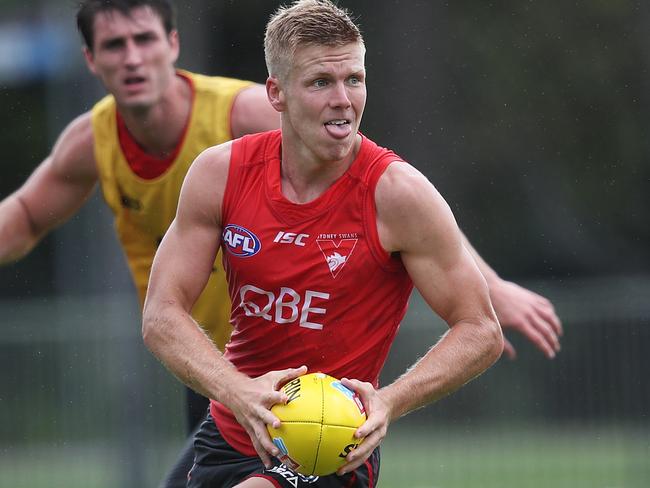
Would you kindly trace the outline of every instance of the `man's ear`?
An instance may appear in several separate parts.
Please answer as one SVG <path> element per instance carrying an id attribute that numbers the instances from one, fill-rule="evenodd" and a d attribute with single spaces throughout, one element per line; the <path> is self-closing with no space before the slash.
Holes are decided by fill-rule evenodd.
<path id="1" fill-rule="evenodd" d="M 279 80 L 273 76 L 269 76 L 266 81 L 266 90 L 268 99 L 271 104 L 276 111 L 281 112 L 285 111 L 285 96 L 284 91 L 280 85 Z"/>
<path id="2" fill-rule="evenodd" d="M 172 63 L 176 63 L 178 59 L 180 52 L 180 42 L 178 32 L 177 30 L 172 30 L 168 36 L 168 40 L 172 49 Z"/>
<path id="3" fill-rule="evenodd" d="M 82 50 L 87 67 L 92 74 L 96 75 L 96 69 L 95 67 L 93 54 L 91 50 L 86 46 L 85 45 L 82 49 Z"/>

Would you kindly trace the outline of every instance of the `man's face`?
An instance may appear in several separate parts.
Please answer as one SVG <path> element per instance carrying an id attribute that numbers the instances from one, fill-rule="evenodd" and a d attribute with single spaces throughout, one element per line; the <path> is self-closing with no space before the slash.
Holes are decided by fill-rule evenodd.
<path id="1" fill-rule="evenodd" d="M 123 108 L 147 108 L 157 102 L 174 77 L 174 65 L 179 51 L 177 34 L 174 30 L 168 37 L 159 16 L 150 8 L 145 6 L 133 9 L 128 17 L 117 11 L 100 12 L 94 19 L 94 40 L 92 51 L 86 48 L 84 52 L 89 69 L 100 79 L 109 93 L 113 94 L 119 106 Z"/>
<path id="2" fill-rule="evenodd" d="M 365 49 L 362 43 L 352 43 L 336 47 L 320 45 L 306 45 L 297 49 L 285 80 L 278 81 L 280 109 L 283 113 L 283 133 L 291 133 L 300 152 L 310 155 L 320 161 L 339 161 L 349 156 L 354 146 L 366 101 L 365 70 L 364 63 Z"/>

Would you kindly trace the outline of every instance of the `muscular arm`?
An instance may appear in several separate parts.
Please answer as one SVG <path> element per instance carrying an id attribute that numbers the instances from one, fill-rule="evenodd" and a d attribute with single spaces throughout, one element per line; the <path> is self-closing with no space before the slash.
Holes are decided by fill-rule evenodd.
<path id="1" fill-rule="evenodd" d="M 491 305 L 486 284 L 473 259 L 462 243 L 462 238 L 447 204 L 429 182 L 413 168 L 405 164 L 398 163 L 390 166 L 380 181 L 377 190 L 378 226 L 382 242 L 389 251 L 400 253 L 403 262 L 416 287 L 430 307 L 449 325 L 450 329 L 427 354 L 399 379 L 381 391 L 390 407 L 390 418 L 394 419 L 450 393 L 489 367 L 501 355 L 502 343 L 499 325 Z"/>
<path id="2" fill-rule="evenodd" d="M 223 145 L 203 152 L 193 164 L 182 187 L 176 218 L 169 228 L 157 251 L 153 264 L 143 314 L 143 335 L 146 346 L 182 381 L 202 394 L 211 398 L 220 398 L 224 396 L 221 377 L 235 372 L 230 364 L 224 360 L 215 346 L 190 316 L 190 312 L 207 281 L 215 259 L 220 240 L 220 209 L 223 186 L 216 183 L 227 176 L 227 165 L 222 162 Z M 210 194 L 211 187 L 215 192 Z"/>
<path id="3" fill-rule="evenodd" d="M 240 91 L 234 101 L 231 116 L 231 125 L 233 136 L 236 138 L 248 134 L 277 129 L 280 128 L 280 114 L 271 105 L 268 99 L 265 86 L 260 84 L 256 84 Z"/>
<path id="4" fill-rule="evenodd" d="M 415 169 L 403 163 L 393 163 L 379 180 L 376 192 L 378 231 L 383 247 L 389 252 L 399 252 L 406 268 L 415 285 L 432 310 L 447 322 L 449 330 L 428 352 L 397 380 L 375 392 L 371 384 L 345 379 L 345 384 L 360 393 L 369 415 L 366 423 L 358 429 L 357 435 L 365 438 L 364 442 L 348 456 L 348 463 L 341 472 L 350 471 L 362 463 L 384 437 L 389 423 L 413 410 L 435 401 L 454 391 L 489 367 L 500 356 L 503 346 L 501 331 L 490 302 L 487 285 L 476 264 L 462 242 L 462 237 L 448 206 L 429 182 Z"/>
<path id="5" fill-rule="evenodd" d="M 0 203 L 0 265 L 20 259 L 32 250 L 44 235 L 74 215 L 91 194 L 98 177 L 93 152 L 93 140 L 92 127 L 89 114 L 85 114 L 72 121 L 58 139 L 51 153 L 38 167 L 21 187 Z"/>
<path id="6" fill-rule="evenodd" d="M 277 390 L 287 381 L 307 372 L 305 367 L 271 372 L 259 378 L 252 379 L 239 372 L 225 358 L 190 315 L 191 308 L 206 284 L 218 250 L 221 234 L 221 206 L 230 156 L 230 143 L 205 150 L 193 164 L 183 184 L 176 217 L 163 239 L 154 259 L 143 315 L 143 337 L 146 345 L 179 379 L 194 390 L 227 406 L 246 430 L 263 462 L 270 467 L 270 454 L 276 456 L 278 452 L 266 431 L 266 424 L 279 426 L 279 421 L 269 410 L 273 404 L 286 401 L 286 396 Z"/>

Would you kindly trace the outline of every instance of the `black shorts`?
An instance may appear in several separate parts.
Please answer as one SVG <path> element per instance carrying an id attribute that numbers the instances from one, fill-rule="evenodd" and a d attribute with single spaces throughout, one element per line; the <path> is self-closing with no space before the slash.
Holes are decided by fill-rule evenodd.
<path id="1" fill-rule="evenodd" d="M 186 387 L 186 414 L 188 434 L 192 434 L 197 430 L 204 419 L 209 406 L 209 400 L 203 396 L 191 389 Z"/>
<path id="2" fill-rule="evenodd" d="M 322 477 L 314 476 L 305 476 L 294 472 L 275 459 L 272 468 L 266 470 L 259 457 L 244 456 L 233 448 L 224 440 L 214 422 L 210 414 L 202 424 L 195 437 L 194 446 L 195 455 L 194 464 L 188 476 L 188 488 L 229 488 L 252 476 L 262 477 L 269 480 L 278 488 L 372 488 L 376 486 L 379 472 L 380 458 L 379 448 L 375 449 L 368 460 L 353 472 L 340 476 L 334 474 Z"/>

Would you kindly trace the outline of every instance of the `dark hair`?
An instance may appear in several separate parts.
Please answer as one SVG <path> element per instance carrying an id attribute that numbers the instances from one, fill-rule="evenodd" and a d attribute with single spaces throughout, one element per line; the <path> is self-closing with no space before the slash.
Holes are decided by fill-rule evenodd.
<path id="1" fill-rule="evenodd" d="M 77 14 L 77 27 L 83 38 L 85 45 L 91 50 L 93 49 L 94 33 L 93 29 L 95 17 L 99 13 L 113 10 L 129 16 L 133 9 L 141 7 L 150 7 L 153 11 L 159 15 L 165 30 L 168 34 L 176 28 L 176 14 L 175 9 L 170 0 L 85 0 L 80 2 Z"/>

